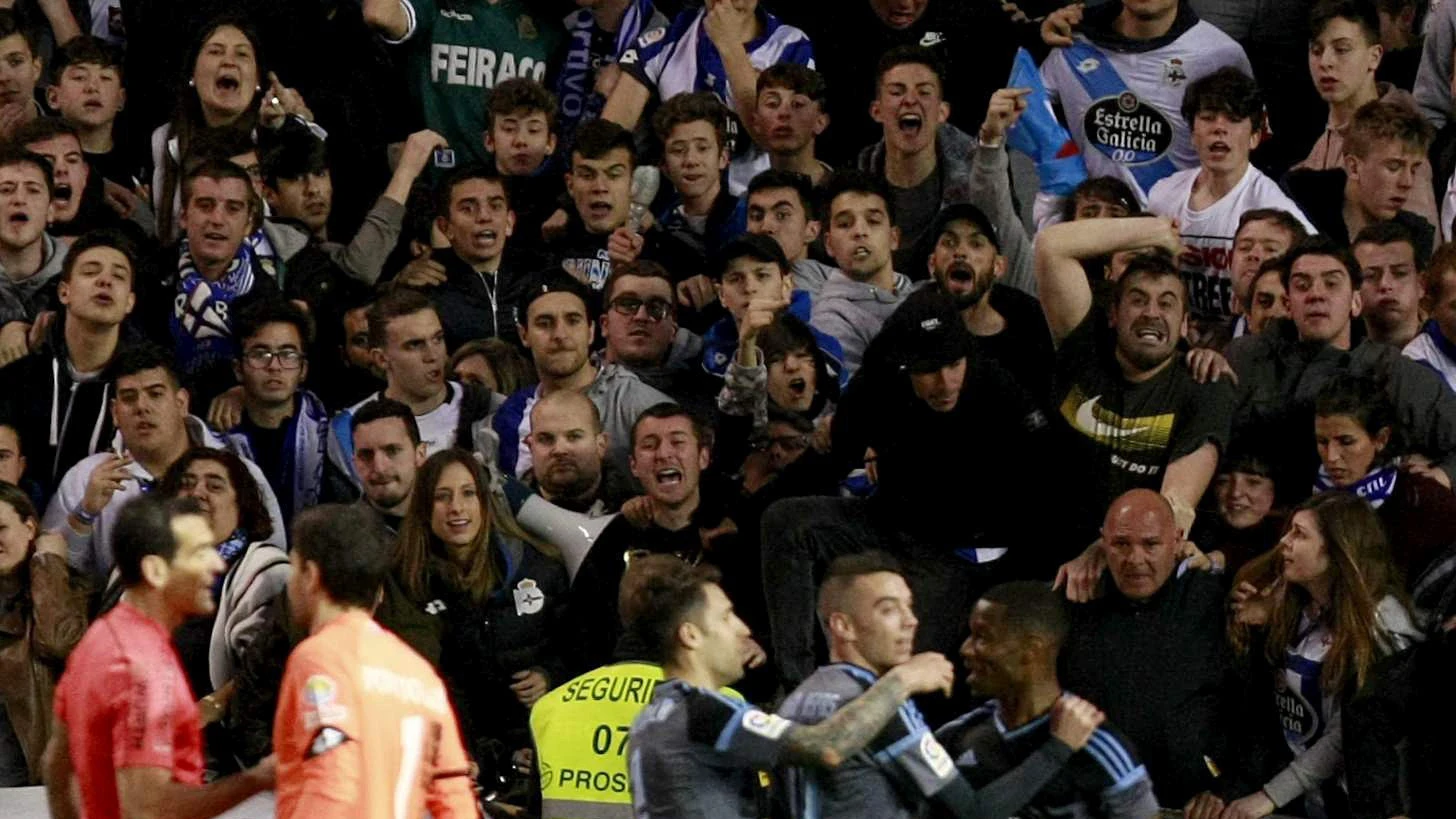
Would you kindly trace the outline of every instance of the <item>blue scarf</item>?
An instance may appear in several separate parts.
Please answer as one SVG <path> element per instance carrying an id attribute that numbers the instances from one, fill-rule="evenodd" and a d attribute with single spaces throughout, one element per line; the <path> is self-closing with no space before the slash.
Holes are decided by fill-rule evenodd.
<path id="1" fill-rule="evenodd" d="M 191 255 L 189 241 L 184 237 L 181 241 L 177 270 L 178 278 L 176 299 L 170 320 L 171 335 L 176 345 L 176 359 L 184 375 L 192 375 L 210 366 L 234 360 L 237 349 L 232 333 L 231 302 L 252 290 L 255 282 L 254 265 L 257 252 L 255 240 L 251 237 L 242 243 L 227 270 L 217 282 L 209 281 L 199 272 Z"/>
<path id="2" fill-rule="evenodd" d="M 1366 500 L 1372 508 L 1379 509 L 1392 494 L 1398 475 L 1398 468 L 1392 463 L 1374 466 L 1366 475 L 1354 483 L 1342 489 Z M 1340 488 L 1334 485 L 1325 468 L 1320 466 L 1314 485 L 1314 492 L 1318 493 Z"/>
<path id="3" fill-rule="evenodd" d="M 590 10 L 582 9 L 566 17 L 569 42 L 567 55 L 555 88 L 559 99 L 561 144 L 567 146 L 573 144 L 575 131 L 580 124 L 599 118 L 606 99 L 595 91 L 592 46 L 597 30 L 595 19 Z M 602 64 L 616 63 L 625 51 L 633 46 L 647 24 L 653 20 L 656 10 L 652 0 L 633 0 L 621 20 L 612 52 Z"/>
<path id="4" fill-rule="evenodd" d="M 230 535 L 228 539 L 218 546 L 217 550 L 228 568 L 230 570 L 249 545 L 247 533 L 239 527 Z M 214 600 L 217 600 L 220 596 L 228 571 L 224 571 L 218 575 L 215 581 L 213 590 Z"/>

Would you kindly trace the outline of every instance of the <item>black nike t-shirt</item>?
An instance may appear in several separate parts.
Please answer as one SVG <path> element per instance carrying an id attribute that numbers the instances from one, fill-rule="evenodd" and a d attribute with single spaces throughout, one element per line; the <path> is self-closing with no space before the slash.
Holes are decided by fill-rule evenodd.
<path id="1" fill-rule="evenodd" d="M 1160 489 L 1167 466 L 1211 441 L 1222 450 L 1227 446 L 1235 397 L 1233 385 L 1227 378 L 1208 384 L 1196 384 L 1181 355 L 1147 382 L 1133 383 L 1124 378 L 1115 356 L 1116 333 L 1098 331 L 1102 311 L 1093 310 L 1063 341 L 1057 352 L 1054 403 L 1065 480 L 1063 497 L 1068 505 L 1069 549 L 1076 552 L 1095 539 L 1109 503 L 1123 493 L 1134 488 Z"/>

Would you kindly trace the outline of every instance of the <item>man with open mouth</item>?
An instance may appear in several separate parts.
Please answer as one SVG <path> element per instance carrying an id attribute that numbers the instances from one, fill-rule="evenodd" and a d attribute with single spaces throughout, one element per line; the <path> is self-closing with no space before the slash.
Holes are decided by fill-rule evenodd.
<path id="1" fill-rule="evenodd" d="M 49 165 L 44 158 L 23 149 L 11 149 L 0 154 L 0 367 L 29 353 L 28 337 L 32 324 L 42 312 L 53 309 L 53 287 L 48 286 L 62 269 L 65 247 L 46 231 L 52 209 L 54 184 Z"/>
<path id="2" fill-rule="evenodd" d="M 1199 167 L 1178 171 L 1155 184 L 1148 195 L 1149 210 L 1176 220 L 1185 246 L 1177 261 L 1189 288 L 1193 319 L 1189 324 L 1195 346 L 1211 346 L 1234 315 L 1236 283 L 1233 276 L 1235 242 L 1243 212 L 1268 208 L 1290 214 L 1307 233 L 1315 229 L 1296 204 L 1266 175 L 1249 163 L 1249 154 L 1261 142 L 1265 111 L 1262 95 L 1254 79 L 1233 68 L 1224 68 L 1189 85 L 1182 107 L 1199 160 Z"/>

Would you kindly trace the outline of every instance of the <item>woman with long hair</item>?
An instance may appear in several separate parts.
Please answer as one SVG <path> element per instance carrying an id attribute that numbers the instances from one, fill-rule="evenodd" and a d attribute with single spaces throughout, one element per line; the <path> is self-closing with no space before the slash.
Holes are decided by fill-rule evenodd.
<path id="1" fill-rule="evenodd" d="M 1401 437 L 1395 409 L 1382 386 L 1368 378 L 1344 376 L 1332 380 L 1316 397 L 1314 422 L 1315 440 L 1321 463 L 1314 484 L 1315 491 L 1337 490 L 1352 493 L 1368 501 L 1384 525 L 1394 566 L 1400 571 L 1422 625 L 1454 612 L 1441 610 L 1449 606 L 1456 569 L 1456 495 L 1420 468 L 1398 457 Z"/>
<path id="2" fill-rule="evenodd" d="M 80 639 L 87 626 L 87 589 L 67 568 L 67 542 L 57 534 L 40 532 L 38 515 L 26 493 L 10 483 L 0 482 L 0 788 L 41 784 L 42 754 L 50 734 L 53 691 L 70 651 Z"/>
<path id="3" fill-rule="evenodd" d="M 1420 638 L 1402 597 L 1400 580 L 1390 561 L 1384 528 L 1369 504 L 1352 493 L 1335 491 L 1317 495 L 1295 509 L 1278 547 L 1246 568 L 1246 574 L 1269 570 L 1278 575 L 1263 605 L 1237 604 L 1238 618 L 1245 627 L 1256 626 L 1262 639 L 1263 651 L 1250 651 L 1255 664 L 1272 674 L 1274 703 L 1291 761 L 1258 791 L 1231 803 L 1223 816 L 1241 819 L 1265 816 L 1302 798 L 1306 815 L 1314 819 L 1348 816 L 1344 787 L 1337 774 L 1343 763 L 1342 709 L 1372 678 L 1377 661 Z"/>
<path id="4" fill-rule="evenodd" d="M 484 781 L 511 780 L 522 750 L 530 748 L 528 709 L 554 685 L 566 679 L 560 619 L 569 585 L 565 568 L 550 549 L 523 531 L 470 452 L 452 448 L 431 456 L 421 467 L 399 536 L 394 585 L 389 585 L 377 616 L 387 627 L 405 621 L 400 631 L 407 641 L 422 631 L 438 634 L 438 665 L 452 693 Z"/>
<path id="5" fill-rule="evenodd" d="M 215 615 L 191 620 L 178 630 L 173 638 L 196 695 L 200 697 L 223 689 L 232 678 L 242 650 L 266 628 L 281 627 L 267 615 L 270 603 L 285 589 L 291 570 L 288 557 L 282 549 L 266 541 L 273 533 L 272 522 L 258 484 L 240 458 L 227 450 L 196 447 L 185 452 L 163 477 L 157 490 L 164 497 L 192 497 L 199 503 L 215 538 L 214 545 L 227 567 L 217 580 L 213 592 L 216 605 Z"/>
<path id="6" fill-rule="evenodd" d="M 241 16 L 224 15 L 205 27 L 191 46 L 185 65 L 188 72 L 186 91 L 180 95 L 172 119 L 154 131 L 150 142 L 154 169 L 152 199 L 157 221 L 157 235 L 164 244 L 170 242 L 178 232 L 181 180 L 197 159 L 194 149 L 200 137 L 230 130 L 256 145 L 259 126 L 276 131 L 291 116 L 311 123 L 312 115 L 297 92 L 282 86 L 273 75 L 266 72 L 258 35 L 251 23 Z M 265 94 L 264 79 L 270 80 Z M 256 168 L 249 172 L 257 178 Z"/>

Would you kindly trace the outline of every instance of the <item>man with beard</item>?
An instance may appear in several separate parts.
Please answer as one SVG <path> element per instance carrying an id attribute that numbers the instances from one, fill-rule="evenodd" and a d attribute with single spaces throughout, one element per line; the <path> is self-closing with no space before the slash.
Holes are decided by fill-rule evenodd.
<path id="1" fill-rule="evenodd" d="M 636 374 L 641 380 L 697 412 L 706 415 L 711 413 L 718 384 L 701 370 L 703 338 L 677 323 L 673 280 L 670 273 L 661 265 L 649 260 L 640 260 L 615 266 L 603 289 L 604 308 L 600 320 L 601 332 L 605 342 L 603 358 L 606 363 L 621 365 Z"/>
<path id="2" fill-rule="evenodd" d="M 620 516 L 605 528 L 590 548 L 572 582 L 568 630 L 574 649 L 568 653 L 575 671 L 584 671 L 607 663 L 623 631 L 618 611 L 618 591 L 626 564 L 637 555 L 670 553 L 693 565 L 707 561 L 730 575 L 724 586 L 750 594 L 758 577 L 757 566 L 733 560 L 734 549 L 714 548 L 717 540 L 734 532 L 720 506 L 705 501 L 701 480 L 710 460 L 711 432 L 679 406 L 668 403 L 647 408 L 632 427 L 630 464 L 633 476 L 643 485 L 652 519 L 643 529 Z M 738 599 L 752 621 L 754 608 L 746 596 Z"/>
<path id="3" fill-rule="evenodd" d="M 608 363 L 598 366 L 588 354 L 594 337 L 594 316 L 590 307 L 597 299 L 585 284 L 565 272 L 549 271 L 533 279 L 518 302 L 519 334 L 533 359 L 540 383 L 521 389 L 509 397 L 494 416 L 493 427 L 500 440 L 499 464 L 506 474 L 520 477 L 533 467 L 533 459 L 529 444 L 533 405 L 544 396 L 561 391 L 583 392 L 597 407 L 607 439 L 607 457 L 619 475 L 629 475 L 630 430 L 643 409 L 672 399 L 642 381 L 630 370 L 617 364 Z M 620 491 L 621 487 L 610 487 L 609 492 Z"/>
<path id="4" fill-rule="evenodd" d="M 1162 226 L 1161 245 L 1169 254 L 1153 252 L 1134 256 L 1116 283 L 1106 318 L 1113 332 L 1098 326 L 1102 312 L 1093 308 L 1093 293 L 1079 258 L 1083 252 L 1065 239 L 1077 235 L 1088 220 L 1053 226 L 1043 231 L 1037 243 L 1037 274 L 1040 297 L 1057 350 L 1054 400 L 1063 447 L 1062 475 L 1068 502 L 1064 519 L 1069 544 L 1093 543 L 1102 514 L 1114 497 L 1139 486 L 1160 491 L 1177 511 L 1180 530 L 1190 531 L 1195 508 L 1213 476 L 1219 454 L 1228 441 L 1234 394 L 1228 378 L 1199 384 L 1176 348 L 1188 318 L 1187 289 L 1171 257 L 1181 243 L 1172 222 L 1145 218 L 1104 219 L 1101 240 L 1118 251 L 1145 246 L 1151 229 Z"/>
<path id="5" fill-rule="evenodd" d="M 935 239 L 928 266 L 936 282 L 952 297 L 965 324 L 984 355 L 1000 364 L 1039 402 L 1049 401 L 1054 352 L 1041 308 L 1035 298 L 1001 283 L 1008 261 L 1001 253 L 1001 239 L 988 216 L 973 204 L 957 204 L 943 209 L 930 235 Z M 1024 233 L 1018 221 L 1011 230 Z"/>
<path id="6" fill-rule="evenodd" d="M 1374 223 L 1361 231 L 1352 245 L 1352 251 L 1362 270 L 1361 298 L 1362 304 L 1361 313 L 1368 340 L 1403 348 L 1419 334 L 1422 322 L 1420 304 L 1423 293 L 1421 271 L 1426 268 L 1427 260 L 1418 250 L 1416 239 L 1408 228 L 1398 222 Z"/>
<path id="7" fill-rule="evenodd" d="M 531 411 L 532 431 L 528 440 L 534 466 L 528 478 L 544 499 L 567 510 L 595 517 L 615 511 L 617 505 L 602 497 L 604 458 L 608 442 L 602 431 L 599 412 L 590 399 L 577 391 L 552 392 L 538 400 Z"/>

